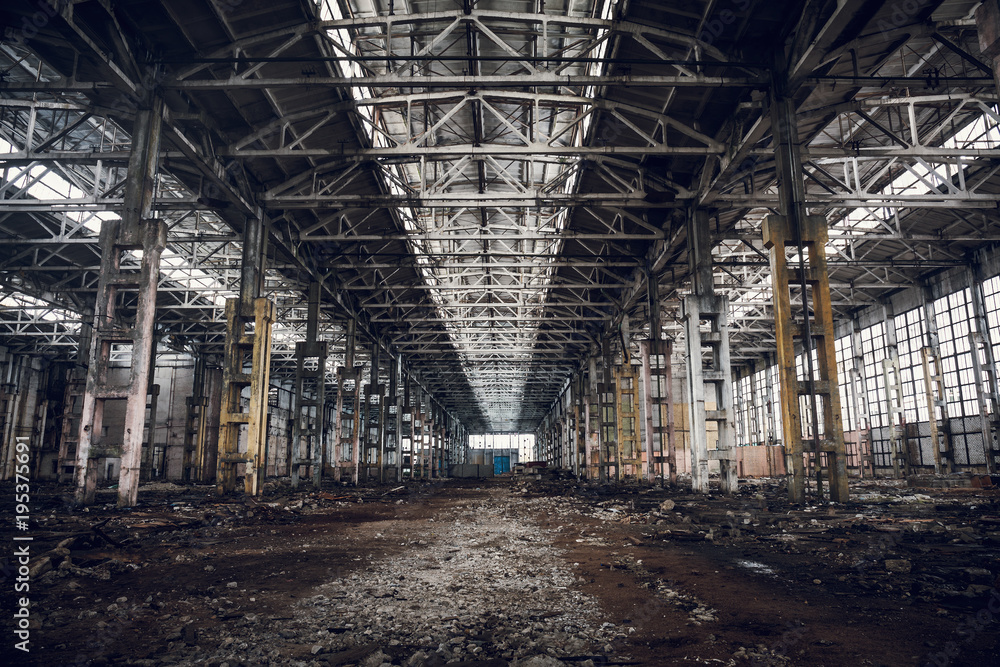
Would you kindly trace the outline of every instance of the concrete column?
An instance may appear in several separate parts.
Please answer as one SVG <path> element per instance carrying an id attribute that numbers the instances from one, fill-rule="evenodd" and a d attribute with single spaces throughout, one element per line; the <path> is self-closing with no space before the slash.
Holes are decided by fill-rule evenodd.
<path id="1" fill-rule="evenodd" d="M 909 460 L 904 420 L 903 393 L 900 370 L 894 313 L 889 305 L 883 304 L 886 347 L 886 355 L 883 361 L 884 388 L 889 427 L 890 456 L 894 478 L 900 478 L 909 474 Z"/>
<path id="2" fill-rule="evenodd" d="M 102 456 L 117 455 L 121 457 L 118 497 L 119 507 L 131 507 L 137 502 L 151 360 L 155 343 L 153 333 L 160 255 L 166 243 L 166 225 L 160 220 L 152 219 L 153 194 L 158 163 L 163 101 L 154 98 L 146 108 L 138 110 L 132 132 L 132 145 L 121 220 L 103 221 L 101 225 L 101 270 L 98 285 L 93 334 L 83 401 L 75 468 L 77 504 L 93 503 L 96 487 L 96 466 L 91 463 Z M 104 404 L 109 399 L 126 399 L 124 432 L 120 452 L 100 447 Z M 131 345 L 131 366 L 128 380 L 123 386 L 109 382 L 108 369 L 112 344 Z M 132 325 L 121 326 L 120 322 L 125 313 L 119 311 L 123 294 L 131 290 L 137 297 Z M 120 263 L 123 252 L 141 250 L 143 254 L 139 274 L 121 271 Z"/>
<path id="3" fill-rule="evenodd" d="M 155 371 L 155 361 L 157 341 L 153 339 L 149 375 L 149 384 L 147 388 L 146 417 L 144 426 L 141 458 L 140 465 L 140 481 L 147 482 L 153 478 L 153 473 L 156 421 L 160 389 L 160 385 L 154 383 Z M 166 456 L 166 451 L 164 451 L 164 464 Z"/>
<path id="4" fill-rule="evenodd" d="M 86 365 L 90 347 L 88 342 L 86 355 L 66 371 L 63 407 L 62 426 L 59 443 L 57 479 L 59 483 L 67 482 L 73 479 L 78 441 L 80 430 L 80 410 L 86 383 Z M 82 328 L 86 333 L 87 339 L 92 328 L 89 323 Z M 84 345 L 83 335 L 81 335 L 81 349 Z M 5 435 L 5 442 L 11 442 Z"/>
<path id="5" fill-rule="evenodd" d="M 437 407 L 433 397 L 428 394 L 428 402 L 426 416 L 428 423 L 425 427 L 425 432 L 429 435 L 428 448 L 427 478 L 435 478 L 435 469 L 437 462 L 437 443 L 438 437 L 437 433 L 438 423 Z"/>
<path id="6" fill-rule="evenodd" d="M 403 370 L 403 401 L 401 421 L 400 454 L 400 479 L 402 479 L 403 461 L 404 456 L 408 457 L 407 464 L 410 479 L 414 478 L 415 444 L 414 411 L 412 402 L 413 394 L 410 374 Z M 409 451 L 403 449 L 404 440 L 408 441 Z"/>
<path id="7" fill-rule="evenodd" d="M 970 332 L 971 349 L 974 365 L 975 378 L 987 377 L 986 388 L 981 381 L 976 383 L 977 396 L 981 418 L 981 428 L 986 469 L 989 474 L 997 474 L 999 466 L 997 460 L 996 442 L 1000 434 L 1000 391 L 996 370 L 996 361 L 993 353 L 994 343 L 986 315 L 987 311 L 983 290 L 982 262 L 978 261 L 969 268 L 971 297 L 976 323 L 975 331 Z M 954 455 L 948 440 L 949 449 L 944 453 L 946 466 L 954 467 Z M 946 426 L 948 422 L 947 411 L 946 399 L 943 403 Z"/>
<path id="8" fill-rule="evenodd" d="M 925 287 L 923 291 L 923 310 L 926 335 L 925 344 L 921 350 L 925 393 L 932 450 L 936 474 L 950 473 L 953 469 L 953 453 L 951 445 L 950 422 L 944 384 L 938 332 L 934 303 L 929 288 Z M 973 352 L 975 376 L 982 377 L 976 346 L 975 335 L 972 333 L 971 348 Z M 982 422 L 986 433 L 990 432 L 985 418 Z M 980 396 L 982 395 L 981 386 L 977 383 Z M 972 291 L 976 291 L 975 282 Z"/>
<path id="9" fill-rule="evenodd" d="M 645 420 L 645 480 L 652 482 L 656 477 L 656 466 L 654 448 L 654 428 L 653 409 L 659 410 L 659 405 L 654 406 L 652 386 L 653 380 L 651 373 L 650 355 L 657 356 L 660 352 L 661 325 L 660 310 L 658 276 L 654 275 L 647 265 L 645 273 L 647 286 L 646 292 L 649 333 L 649 339 L 640 344 L 640 349 L 642 360 L 643 401 Z"/>
<path id="10" fill-rule="evenodd" d="M 585 372 L 581 369 L 576 372 L 573 378 L 573 440 L 572 444 L 574 465 L 573 470 L 575 476 L 579 479 L 581 474 L 585 475 L 586 467 L 586 441 L 587 437 L 586 422 Z"/>
<path id="11" fill-rule="evenodd" d="M 292 402 L 292 430 L 290 460 L 290 475 L 292 488 L 297 488 L 305 465 L 316 489 L 321 487 L 325 447 L 324 419 L 325 409 L 326 359 L 328 355 L 328 343 L 318 341 L 320 305 L 320 283 L 314 282 L 309 286 L 306 340 L 297 342 L 295 346 L 296 362 L 296 374 Z M 315 359 L 316 368 L 306 368 L 308 359 Z"/>
<path id="12" fill-rule="evenodd" d="M 861 341 L 861 331 L 857 321 L 852 322 L 851 349 L 853 364 L 850 370 L 851 379 L 850 384 L 852 401 L 858 435 L 858 462 L 859 476 L 864 479 L 866 466 L 874 476 L 874 468 L 871 453 L 871 437 L 867 406 L 867 383 Z"/>
<path id="13" fill-rule="evenodd" d="M 383 453 L 383 478 L 391 477 L 393 481 L 399 481 L 400 451 L 400 419 L 401 413 L 399 395 L 399 362 L 397 358 L 390 356 L 388 373 L 389 377 L 388 390 L 382 406 L 383 418 L 383 432 L 381 448 Z"/>
<path id="14" fill-rule="evenodd" d="M 271 350 L 271 331 L 276 315 L 274 303 L 261 295 L 263 283 L 266 239 L 264 213 L 258 209 L 257 215 L 247 219 L 243 234 L 240 294 L 238 298 L 229 299 L 226 304 L 227 331 L 226 335 L 217 465 L 217 490 L 222 494 L 235 491 L 239 466 L 244 465 L 244 490 L 247 495 L 259 496 L 262 491 L 266 457 L 266 432 Z M 246 430 L 246 452 L 239 451 L 240 432 Z M 241 395 L 247 387 L 249 395 L 248 407 L 244 412 Z M 252 368 L 248 375 L 244 369 L 248 365 Z"/>
<path id="15" fill-rule="evenodd" d="M 207 431 L 208 406 L 206 361 L 204 356 L 199 354 L 194 357 L 194 362 L 191 395 L 186 398 L 186 417 L 182 471 L 182 480 L 188 482 L 197 480 L 201 482 L 206 447 Z"/>
<path id="16" fill-rule="evenodd" d="M 975 13 L 975 18 L 979 42 L 982 58 L 992 65 L 995 86 L 1000 92 L 1000 0 L 984 0 L 977 9 Z"/>
<path id="17" fill-rule="evenodd" d="M 356 344 L 356 322 L 350 318 L 345 325 L 345 357 L 344 366 L 337 369 L 338 389 L 336 413 L 334 471 L 335 480 L 341 481 L 345 472 L 350 481 L 357 483 L 359 479 L 360 453 L 360 423 L 361 367 L 355 364 Z"/>
<path id="18" fill-rule="evenodd" d="M 990 474 L 997 473 L 1000 466 L 997 461 L 997 453 L 994 447 L 995 440 L 1000 438 L 1000 417 L 997 412 L 1000 407 L 1000 391 L 997 380 L 988 325 L 978 329 L 982 341 L 972 349 L 980 348 L 985 359 L 983 366 L 987 370 L 989 385 L 989 396 L 984 396 L 981 384 L 977 383 L 983 423 L 984 447 L 987 469 Z M 976 12 L 976 24 L 978 29 L 980 45 L 983 57 L 991 60 L 996 87 L 1000 92 L 1000 0 L 984 0 Z M 982 298 L 982 276 L 978 276 L 974 284 L 974 303 Z M 986 413 L 986 404 L 992 402 L 992 412 Z M 985 314 L 985 309 L 980 301 L 979 306 Z M 977 378 L 982 376 L 977 372 Z"/>
<path id="19" fill-rule="evenodd" d="M 412 478 L 422 477 L 423 445 L 423 425 L 421 388 L 415 378 L 411 378 L 409 389 L 409 395 L 411 403 L 411 458 L 410 473 Z"/>
<path id="20" fill-rule="evenodd" d="M 770 252 L 779 364 L 782 375 L 781 388 L 782 416 L 787 461 L 789 498 L 793 502 L 805 502 L 805 476 L 799 396 L 806 396 L 809 421 L 813 426 L 813 460 L 817 477 L 817 496 L 822 497 L 822 458 L 826 456 L 831 498 L 837 502 L 849 499 L 839 391 L 837 378 L 831 302 L 826 258 L 827 226 L 824 216 L 809 216 L 806 205 L 794 95 L 795 91 L 788 88 L 787 63 L 783 61 L 784 53 L 779 50 L 773 73 L 771 96 L 771 119 L 773 128 L 780 214 L 765 219 L 764 240 Z M 793 318 L 786 250 L 790 246 L 795 249 L 800 262 L 796 284 L 802 302 L 797 323 Z M 806 358 L 806 377 L 801 386 L 796 375 L 795 341 L 797 337 Z M 819 368 L 814 368 L 811 351 L 815 346 Z M 824 429 L 824 438 L 820 440 L 819 429 Z M 818 415 L 821 400 L 823 419 Z"/>
<path id="21" fill-rule="evenodd" d="M 370 479 L 374 473 L 380 482 L 384 481 L 383 462 L 384 449 L 383 436 L 384 429 L 383 414 L 383 406 L 385 390 L 385 386 L 379 383 L 379 377 L 381 362 L 381 349 L 377 340 L 372 340 L 370 356 L 371 360 L 370 383 L 365 387 L 364 408 L 362 417 L 363 431 L 361 435 L 362 441 L 365 475 L 365 479 Z"/>
<path id="22" fill-rule="evenodd" d="M 790 228 L 791 221 L 785 216 L 769 215 L 764 222 L 764 241 L 770 253 L 778 360 L 781 377 L 781 398 L 783 436 L 786 452 L 789 499 L 797 504 L 805 501 L 805 470 L 799 396 L 805 396 L 811 407 L 811 421 L 814 425 L 811 451 L 816 480 L 816 497 L 823 497 L 823 471 L 828 473 L 831 500 L 843 502 L 849 498 L 841 407 L 837 376 L 832 314 L 825 251 L 827 236 L 826 220 L 821 216 L 807 216 L 797 232 Z M 802 281 L 812 287 L 813 303 L 797 324 L 792 315 L 789 276 L 786 253 L 787 246 L 797 247 L 803 262 Z M 795 338 L 801 338 L 807 361 L 805 381 L 799 382 L 796 369 Z M 814 371 L 811 351 L 814 341 L 818 366 Z M 817 404 L 822 398 L 822 422 L 819 417 Z"/>
<path id="23" fill-rule="evenodd" d="M 602 379 L 598 384 L 598 401 L 599 415 L 598 419 L 599 433 L 599 448 L 598 452 L 599 466 L 599 479 L 603 482 L 610 480 L 610 467 L 616 466 L 616 478 L 621 464 L 614 459 L 614 455 L 617 451 L 617 414 L 615 400 L 614 358 L 609 339 L 605 338 L 602 343 L 601 367 Z"/>
<path id="24" fill-rule="evenodd" d="M 599 416 L 595 419 L 594 412 L 599 410 L 598 396 L 597 359 L 596 355 L 591 355 L 588 359 L 588 373 L 587 380 L 588 384 L 587 399 L 585 406 L 586 452 L 586 478 L 591 479 L 599 478 L 600 474 L 599 468 L 594 467 L 595 453 L 599 452 Z M 593 425 L 592 420 L 598 423 L 596 429 Z"/>
<path id="25" fill-rule="evenodd" d="M 650 483 L 655 477 L 655 468 L 653 443 L 654 439 L 653 426 L 653 413 L 652 384 L 650 361 L 650 346 L 655 344 L 652 340 L 640 341 L 642 397 L 644 412 L 644 447 L 645 459 L 642 478 Z"/>
<path id="26" fill-rule="evenodd" d="M 693 293 L 684 299 L 685 334 L 687 349 L 692 485 L 693 491 L 709 493 L 709 460 L 718 460 L 720 464 L 720 483 L 722 491 L 728 494 L 737 491 L 737 481 L 732 420 L 734 413 L 728 325 L 728 299 L 715 293 L 711 254 L 710 221 L 706 211 L 695 210 L 688 217 L 688 251 Z M 709 451 L 706 426 L 709 421 L 717 423 L 718 442 L 715 450 Z M 708 322 L 709 332 L 701 332 L 701 321 Z M 711 410 L 706 407 L 707 400 L 714 404 Z"/>

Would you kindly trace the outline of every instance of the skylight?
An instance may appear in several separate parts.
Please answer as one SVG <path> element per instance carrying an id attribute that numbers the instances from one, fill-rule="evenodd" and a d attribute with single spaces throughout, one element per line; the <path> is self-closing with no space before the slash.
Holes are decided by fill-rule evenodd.
<path id="1" fill-rule="evenodd" d="M 479 405 L 498 432 L 515 429 L 539 327 L 539 321 L 555 271 L 549 260 L 559 254 L 563 246 L 559 234 L 568 224 L 568 209 L 546 205 L 527 205 L 521 202 L 576 190 L 579 159 L 539 155 L 548 146 L 583 146 L 593 117 L 591 100 L 598 92 L 592 87 L 575 91 L 572 104 L 563 102 L 562 93 L 540 97 L 530 93 L 504 89 L 451 90 L 351 87 L 366 140 L 369 146 L 413 148 L 399 159 L 377 161 L 387 193 L 407 198 L 457 200 L 453 206 L 400 205 L 394 212 L 409 236 L 408 243 L 449 340 L 453 343 Z M 491 22 L 489 30 L 472 16 L 441 14 L 439 19 L 416 24 L 406 18 L 422 11 L 423 4 L 395 2 L 391 29 L 375 23 L 351 33 L 336 26 L 326 32 L 337 54 L 368 57 L 363 63 L 339 61 L 341 75 L 353 77 L 387 74 L 426 76 L 469 74 L 472 66 L 484 74 L 513 74 L 528 66 L 513 54 L 531 51 L 531 24 L 512 24 L 509 31 Z M 557 66 L 561 74 L 601 74 L 611 37 L 604 27 L 588 31 L 550 26 L 542 47 L 549 54 L 584 56 L 594 62 Z M 360 0 L 350 4 L 355 17 L 389 16 L 389 6 Z M 489 153 L 489 147 L 529 146 L 540 152 L 531 157 Z M 337 2 L 326 1 L 321 5 L 321 19 L 335 21 L 345 18 Z M 610 18 L 612 3 L 606 2 L 587 15 Z M 415 158 L 427 146 L 446 150 L 443 154 Z M 482 148 L 481 153 L 446 152 L 448 147 Z M 481 206 L 478 199 L 500 200 L 500 205 Z M 424 54 L 424 59 L 407 60 L 413 53 Z"/>

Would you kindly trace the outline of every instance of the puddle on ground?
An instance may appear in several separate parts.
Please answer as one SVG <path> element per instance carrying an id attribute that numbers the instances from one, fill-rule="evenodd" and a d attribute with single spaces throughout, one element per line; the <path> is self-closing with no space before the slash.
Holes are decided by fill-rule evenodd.
<path id="1" fill-rule="evenodd" d="M 771 567 L 759 562 L 748 560 L 737 560 L 735 564 L 758 573 L 773 576 L 777 575 Z"/>

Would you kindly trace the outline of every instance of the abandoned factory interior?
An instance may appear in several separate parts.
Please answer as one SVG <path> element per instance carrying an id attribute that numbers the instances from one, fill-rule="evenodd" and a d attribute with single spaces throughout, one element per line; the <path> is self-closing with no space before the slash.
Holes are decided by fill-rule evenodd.
<path id="1" fill-rule="evenodd" d="M 999 664 L 1000 624 L 1000 0 L 5 0 L 0 3 L 0 454 L 2 662 L 9 665 L 370 667 L 675 665 L 877 667 Z"/>

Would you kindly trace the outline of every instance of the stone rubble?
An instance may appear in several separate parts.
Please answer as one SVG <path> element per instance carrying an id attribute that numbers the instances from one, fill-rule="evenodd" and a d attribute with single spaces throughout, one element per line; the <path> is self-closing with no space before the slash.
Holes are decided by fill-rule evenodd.
<path id="1" fill-rule="evenodd" d="M 472 503 L 440 516 L 411 550 L 376 564 L 363 573 L 344 576 L 318 587 L 315 595 L 301 602 L 292 619 L 263 625 L 248 617 L 220 641 L 208 660 L 173 662 L 180 665 L 205 664 L 214 667 L 241 664 L 343 665 L 427 667 L 468 662 L 525 667 L 551 667 L 568 663 L 591 665 L 614 658 L 613 641 L 628 634 L 626 629 L 602 621 L 597 601 L 575 589 L 579 578 L 529 517 L 541 508 L 557 505 L 550 499 L 509 498 Z M 287 663 L 288 649 L 274 656 L 275 646 L 298 645 L 290 654 L 302 657 Z"/>
<path id="2" fill-rule="evenodd" d="M 45 532 L 38 534 L 33 591 L 65 589 L 69 605 L 43 605 L 32 617 L 32 627 L 63 630 L 85 623 L 98 642 L 82 651 L 92 664 L 241 666 L 259 665 L 518 665 L 597 664 L 623 660 L 635 618 L 616 626 L 604 622 L 595 600 L 579 592 L 582 574 L 551 544 L 563 540 L 606 549 L 599 567 L 625 571 L 660 601 L 685 613 L 688 627 L 703 626 L 702 632 L 725 633 L 726 617 L 692 594 L 692 587 L 656 576 L 621 548 L 731 548 L 731 570 L 779 584 L 804 584 L 840 597 L 874 596 L 898 599 L 900 606 L 932 605 L 943 622 L 957 623 L 982 607 L 984 598 L 1000 587 L 995 550 L 1000 543 L 1000 494 L 954 490 L 926 495 L 889 480 L 857 482 L 857 499 L 846 505 L 789 505 L 777 484 L 747 484 L 734 497 L 704 496 L 666 488 L 530 481 L 429 517 L 412 516 L 437 486 L 347 489 L 287 497 L 276 487 L 273 502 L 223 501 L 193 491 L 123 513 L 111 505 L 41 516 Z M 363 505 L 402 506 L 386 516 L 408 521 L 409 537 L 391 542 L 398 555 L 371 558 L 342 576 L 333 571 L 296 606 L 276 617 L 255 603 L 265 591 L 249 575 L 210 558 L 236 534 L 275 535 L 275 527 L 326 516 L 331 507 L 351 509 Z M 148 595 L 79 596 L 76 590 L 116 582 L 137 569 L 190 562 L 199 573 L 228 572 L 203 587 L 177 580 L 175 589 Z M 798 638 L 764 646 L 744 641 L 733 658 L 740 663 L 787 665 L 786 646 Z M 144 651 L 128 656 L 105 653 L 141 620 L 157 627 Z M 313 539 L 283 547 L 261 542 L 261 553 L 288 551 L 293 560 L 281 562 L 268 577 L 293 576 L 298 552 L 307 553 Z M 397 526 L 387 526 L 373 533 L 375 542 L 400 534 Z M 790 558 L 808 558 L 809 567 L 793 567 Z M 595 523 L 620 524 L 608 532 Z"/>

